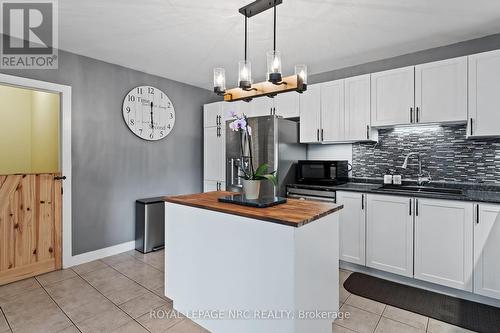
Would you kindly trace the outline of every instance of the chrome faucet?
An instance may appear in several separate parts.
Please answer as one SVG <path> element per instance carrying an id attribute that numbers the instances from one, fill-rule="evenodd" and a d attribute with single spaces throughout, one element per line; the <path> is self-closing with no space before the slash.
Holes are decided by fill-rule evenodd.
<path id="1" fill-rule="evenodd" d="M 431 177 L 429 172 L 427 172 L 427 176 L 426 177 L 422 171 L 422 168 L 421 157 L 419 153 L 415 152 L 411 152 L 406 156 L 403 164 L 400 168 L 407 169 L 408 163 L 408 161 L 411 156 L 417 156 L 418 166 L 419 169 L 417 177 L 417 186 L 421 186 L 425 183 L 430 183 L 431 181 Z"/>

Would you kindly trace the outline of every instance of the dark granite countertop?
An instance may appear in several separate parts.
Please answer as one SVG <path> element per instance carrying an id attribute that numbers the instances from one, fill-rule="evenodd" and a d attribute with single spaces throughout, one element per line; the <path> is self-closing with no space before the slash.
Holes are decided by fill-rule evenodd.
<path id="1" fill-rule="evenodd" d="M 415 192 L 411 191 L 405 192 L 394 190 L 381 190 L 382 183 L 375 180 L 371 180 L 365 179 L 366 183 L 358 179 L 354 179 L 351 181 L 341 185 L 326 186 L 291 184 L 289 186 L 314 189 L 328 188 L 328 190 L 370 193 L 401 196 L 412 197 L 433 198 L 440 199 L 466 201 L 492 203 L 500 203 L 500 186 L 496 185 L 475 184 L 463 183 L 452 183 L 436 182 L 425 186 L 434 187 L 454 189 L 459 189 L 463 191 L 463 195 L 437 193 L 419 192 Z M 405 182 L 404 185 L 416 185 L 412 182 Z"/>

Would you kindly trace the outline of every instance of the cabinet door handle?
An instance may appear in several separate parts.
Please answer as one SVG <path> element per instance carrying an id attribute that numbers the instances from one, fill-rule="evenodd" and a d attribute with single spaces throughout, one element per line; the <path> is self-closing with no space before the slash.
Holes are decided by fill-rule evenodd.
<path id="1" fill-rule="evenodd" d="M 419 114 L 420 112 L 420 108 L 418 107 L 416 107 L 416 123 L 419 123 L 420 122 L 420 118 Z"/>
<path id="2" fill-rule="evenodd" d="M 317 131 L 317 141 L 320 141 L 320 137 L 319 134 L 320 130 L 318 128 Z"/>
<path id="3" fill-rule="evenodd" d="M 476 224 L 479 224 L 480 222 L 480 215 L 479 204 L 477 204 L 476 207 Z"/>
<path id="4" fill-rule="evenodd" d="M 409 202 L 409 214 L 411 217 L 412 213 L 412 200 L 410 197 Z"/>
<path id="5" fill-rule="evenodd" d="M 366 138 L 369 139 L 369 125 L 366 125 Z"/>
<path id="6" fill-rule="evenodd" d="M 410 123 L 413 123 L 413 107 L 410 107 Z"/>
<path id="7" fill-rule="evenodd" d="M 473 118 L 470 118 L 470 134 L 472 137 L 473 133 Z"/>
<path id="8" fill-rule="evenodd" d="M 362 194 L 361 197 L 361 209 L 364 210 L 364 194 Z"/>
<path id="9" fill-rule="evenodd" d="M 419 206 L 418 199 L 415 199 L 415 215 L 418 216 L 419 216 Z"/>
<path id="10" fill-rule="evenodd" d="M 321 141 L 325 140 L 324 139 L 324 131 L 325 130 L 321 129 Z"/>

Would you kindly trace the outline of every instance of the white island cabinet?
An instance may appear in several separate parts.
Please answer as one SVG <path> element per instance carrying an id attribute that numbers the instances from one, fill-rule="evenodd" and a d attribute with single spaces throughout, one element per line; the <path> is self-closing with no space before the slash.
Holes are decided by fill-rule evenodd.
<path id="1" fill-rule="evenodd" d="M 231 193 L 221 191 L 166 198 L 166 239 L 165 275 L 166 295 L 173 300 L 173 307 L 210 331 L 215 333 L 331 333 L 335 313 L 339 308 L 338 262 L 338 212 L 343 206 L 335 204 L 289 199 L 287 203 L 267 208 L 255 208 L 218 202 L 218 197 Z M 220 319 L 199 318 L 200 311 L 216 313 Z M 306 319 L 300 318 L 307 314 L 310 318 Z"/>

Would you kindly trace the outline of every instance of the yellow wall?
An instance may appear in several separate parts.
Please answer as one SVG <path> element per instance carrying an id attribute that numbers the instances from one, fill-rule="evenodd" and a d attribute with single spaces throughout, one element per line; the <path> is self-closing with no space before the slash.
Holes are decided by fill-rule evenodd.
<path id="1" fill-rule="evenodd" d="M 59 95 L 51 93 L 36 91 L 32 91 L 31 106 L 31 172 L 44 173 L 59 172 Z"/>
<path id="2" fill-rule="evenodd" d="M 0 85 L 0 174 L 27 173 L 46 173 L 59 171 L 59 95 L 55 94 Z"/>
<path id="3" fill-rule="evenodd" d="M 22 172 L 29 172 L 31 169 L 31 90 L 21 89 L 0 85 L 0 174 L 8 174 Z"/>

